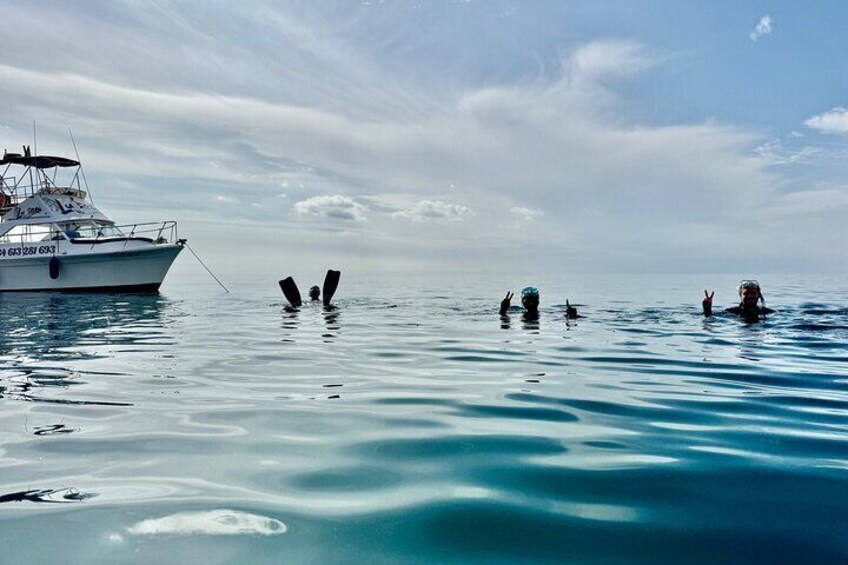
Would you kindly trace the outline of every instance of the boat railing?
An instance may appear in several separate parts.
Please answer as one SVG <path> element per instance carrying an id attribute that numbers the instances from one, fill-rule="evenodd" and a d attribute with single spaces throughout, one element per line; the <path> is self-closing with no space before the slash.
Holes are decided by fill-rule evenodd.
<path id="1" fill-rule="evenodd" d="M 54 253 L 57 249 L 56 244 L 58 239 L 61 239 L 56 229 L 46 225 L 24 225 L 0 236 L 0 244 L 5 246 L 11 243 L 15 250 L 9 251 L 8 247 L 0 251 L 1 257 L 18 255 L 23 256 L 37 254 L 42 254 L 47 252 Z"/>
<path id="2" fill-rule="evenodd" d="M 22 225 L 0 237 L 0 244 L 11 244 L 22 249 L 20 255 L 41 254 L 45 252 L 42 247 L 53 246 L 51 253 L 58 251 L 58 243 L 64 241 L 74 244 L 90 244 L 92 248 L 98 244 L 111 243 L 123 243 L 124 249 L 132 241 L 144 241 L 155 245 L 174 244 L 178 242 L 177 221 L 168 220 L 160 222 L 151 222 L 120 225 L 105 224 L 94 226 L 86 226 L 72 230 L 54 225 Z"/>
<path id="3" fill-rule="evenodd" d="M 5 176 L 7 177 L 0 177 L 0 216 L 1 216 L 16 206 L 20 200 L 18 196 L 17 185 L 17 179 L 14 177 Z"/>
<path id="4" fill-rule="evenodd" d="M 9 175 L 1 176 L 2 181 L 0 188 L 5 195 L 7 199 L 15 200 L 15 204 L 35 194 L 40 191 L 57 186 L 48 178 L 29 179 L 27 174 L 20 177 Z"/>
<path id="5" fill-rule="evenodd" d="M 100 226 L 96 233 L 91 237 L 77 237 L 71 238 L 71 243 L 90 243 L 92 247 L 98 244 L 123 241 L 125 248 L 130 241 L 146 241 L 156 244 L 173 244 L 178 242 L 177 222 L 172 220 L 159 222 L 149 222 L 132 224 Z"/>

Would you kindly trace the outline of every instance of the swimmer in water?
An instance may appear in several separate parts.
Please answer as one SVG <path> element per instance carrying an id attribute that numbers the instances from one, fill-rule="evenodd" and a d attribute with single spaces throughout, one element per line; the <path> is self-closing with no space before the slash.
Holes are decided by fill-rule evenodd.
<path id="1" fill-rule="evenodd" d="M 302 304 L 301 296 L 297 286 L 292 277 L 288 277 L 279 281 L 279 285 L 291 308 L 299 308 Z M 340 271 L 334 270 L 328 270 L 326 274 L 323 286 L 323 304 L 326 308 L 330 308 L 332 298 L 338 286 L 340 277 Z M 309 288 L 309 296 L 312 301 L 317 303 L 321 294 L 321 290 L 316 286 Z"/>
<path id="2" fill-rule="evenodd" d="M 534 287 L 525 287 L 521 293 L 521 300 L 525 317 L 538 317 L 538 312 L 540 297 L 538 289 Z M 507 292 L 505 298 L 501 301 L 499 313 L 502 316 L 506 316 L 510 307 L 514 293 Z M 578 313 L 576 308 L 567 300 L 566 303 L 566 310 L 565 315 L 567 319 L 576 319 L 582 317 Z"/>
<path id="3" fill-rule="evenodd" d="M 309 289 L 309 296 L 311 300 L 311 301 L 315 302 L 319 300 L 320 296 L 320 289 L 316 284 Z"/>
<path id="4" fill-rule="evenodd" d="M 524 309 L 524 314 L 532 316 L 538 316 L 539 296 L 539 291 L 534 287 L 525 287 L 521 293 L 521 302 Z M 501 301 L 499 313 L 502 317 L 507 314 L 511 304 L 511 300 L 515 294 L 508 291 L 504 299 Z"/>
<path id="5" fill-rule="evenodd" d="M 755 280 L 742 280 L 738 288 L 738 292 L 740 301 L 738 306 L 731 307 L 724 310 L 727 313 L 741 316 L 747 320 L 754 321 L 758 320 L 768 314 L 774 313 L 776 311 L 765 306 L 765 300 L 759 283 Z M 711 293 L 705 290 L 705 297 L 702 302 L 703 311 L 705 316 L 712 316 L 712 303 L 714 295 L 714 291 Z"/>

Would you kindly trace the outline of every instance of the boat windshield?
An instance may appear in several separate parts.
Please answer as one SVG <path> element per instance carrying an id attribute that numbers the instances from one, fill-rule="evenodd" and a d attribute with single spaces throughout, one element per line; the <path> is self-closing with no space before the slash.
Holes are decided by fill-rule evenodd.
<path id="1" fill-rule="evenodd" d="M 43 241 L 54 241 L 64 239 L 99 239 L 119 237 L 125 237 L 122 231 L 112 224 L 95 221 L 84 220 L 86 221 L 69 222 L 61 224 L 29 224 L 17 225 L 0 236 L 0 244 L 6 244 L 10 243 L 21 244 Z"/>
<path id="2" fill-rule="evenodd" d="M 68 223 L 60 226 L 67 236 L 71 239 L 79 238 L 90 239 L 98 239 L 124 236 L 123 232 L 113 224 L 95 221 L 77 221 Z"/>

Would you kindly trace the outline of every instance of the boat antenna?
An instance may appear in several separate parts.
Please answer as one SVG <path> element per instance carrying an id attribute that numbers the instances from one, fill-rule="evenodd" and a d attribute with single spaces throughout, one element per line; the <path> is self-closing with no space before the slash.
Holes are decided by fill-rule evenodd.
<path id="1" fill-rule="evenodd" d="M 78 161 L 80 169 L 87 192 L 92 204 L 94 204 L 93 197 L 89 187 L 81 161 L 75 140 L 70 127 L 69 128 L 69 134 L 74 148 L 77 161 Z"/>
<path id="2" fill-rule="evenodd" d="M 25 150 L 25 155 L 29 154 L 34 157 L 38 157 L 37 144 L 37 134 L 36 121 L 37 120 L 33 119 L 33 143 L 34 153 L 30 153 L 29 151 Z M 35 171 L 35 177 L 40 185 L 41 183 L 41 177 L 42 173 L 47 174 L 42 171 L 36 168 Z M 33 189 L 35 190 L 35 183 L 32 179 L 32 168 L 30 168 L 30 178 L 33 185 Z"/>

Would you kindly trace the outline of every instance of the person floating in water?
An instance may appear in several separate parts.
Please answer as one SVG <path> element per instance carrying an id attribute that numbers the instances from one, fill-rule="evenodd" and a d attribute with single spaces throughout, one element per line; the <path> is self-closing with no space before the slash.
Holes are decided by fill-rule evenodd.
<path id="1" fill-rule="evenodd" d="M 521 301 L 525 315 L 538 316 L 539 298 L 539 291 L 534 287 L 525 287 L 521 292 Z M 514 293 L 508 291 L 501 302 L 499 312 L 502 317 L 508 313 Z"/>
<path id="2" fill-rule="evenodd" d="M 521 302 L 524 309 L 524 316 L 528 318 L 538 317 L 538 311 L 540 299 L 540 295 L 538 289 L 534 287 L 525 287 L 521 292 Z M 506 316 L 510 307 L 514 293 L 507 291 L 505 298 L 501 301 L 499 313 L 502 316 Z M 571 305 L 567 299 L 566 304 L 566 310 L 565 314 L 567 319 L 576 319 L 581 317 L 574 306 Z"/>
<path id="3" fill-rule="evenodd" d="M 309 296 L 311 300 L 311 301 L 315 302 L 319 300 L 321 291 L 317 285 L 313 285 L 309 290 Z"/>
<path id="4" fill-rule="evenodd" d="M 757 320 L 764 316 L 776 312 L 765 306 L 765 300 L 759 283 L 755 280 L 743 280 L 738 287 L 738 291 L 740 302 L 738 306 L 731 307 L 724 310 L 727 313 L 741 316 L 747 320 Z M 709 292 L 705 289 L 705 297 L 702 302 L 703 311 L 705 316 L 711 316 L 714 292 Z M 762 306 L 758 305 L 762 302 Z"/>
<path id="5" fill-rule="evenodd" d="M 296 284 L 291 276 L 277 282 L 292 308 L 299 308 L 302 304 L 302 300 L 300 292 Z M 330 307 L 332 298 L 336 291 L 340 280 L 340 271 L 330 269 L 327 271 L 323 285 L 323 303 L 325 307 Z M 318 301 L 322 291 L 316 285 L 310 288 L 309 293 L 310 299 L 314 302 Z"/>

